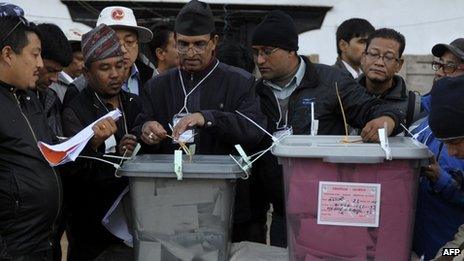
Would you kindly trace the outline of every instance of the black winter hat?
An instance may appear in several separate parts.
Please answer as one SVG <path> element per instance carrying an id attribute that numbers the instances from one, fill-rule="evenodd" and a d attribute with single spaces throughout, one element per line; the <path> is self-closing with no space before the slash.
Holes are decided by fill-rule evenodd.
<path id="1" fill-rule="evenodd" d="M 176 18 L 175 25 L 175 32 L 184 35 L 189 36 L 193 36 L 209 34 L 214 32 L 215 28 L 213 16 L 212 12 L 208 4 L 197 0 L 192 0 L 183 7 L 179 12 Z"/>
<path id="2" fill-rule="evenodd" d="M 252 38 L 252 45 L 258 45 L 276 47 L 290 51 L 296 51 L 299 49 L 298 44 L 298 35 L 297 31 L 296 26 L 292 18 L 287 14 L 279 10 L 275 10 L 270 12 L 264 19 L 261 23 L 257 25 L 253 33 Z"/>
<path id="3" fill-rule="evenodd" d="M 464 103 L 462 102 L 464 98 L 464 76 L 450 78 L 450 76 L 437 81 L 431 91 L 431 111 L 429 117 L 429 125 L 435 137 L 441 140 L 449 140 L 461 137 L 464 137 Z"/>

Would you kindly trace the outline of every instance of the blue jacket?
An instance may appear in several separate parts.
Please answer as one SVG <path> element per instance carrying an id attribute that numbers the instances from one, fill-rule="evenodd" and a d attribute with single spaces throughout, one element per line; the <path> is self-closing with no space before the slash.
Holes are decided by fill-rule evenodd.
<path id="1" fill-rule="evenodd" d="M 464 160 L 460 160 L 454 157 L 449 156 L 446 147 L 442 142 L 435 138 L 431 130 L 428 125 L 427 117 L 412 133 L 417 135 L 417 140 L 426 145 L 433 153 L 440 167 L 440 178 L 435 182 L 431 182 L 425 177 L 420 177 L 420 184 L 418 192 L 416 216 L 413 245 L 413 250 L 420 256 L 425 254 L 425 260 L 429 260 L 435 257 L 437 251 L 448 241 L 452 240 L 460 225 L 464 224 L 464 191 L 463 180 Z M 422 97 L 422 106 L 428 113 L 430 110 L 430 94 Z"/>

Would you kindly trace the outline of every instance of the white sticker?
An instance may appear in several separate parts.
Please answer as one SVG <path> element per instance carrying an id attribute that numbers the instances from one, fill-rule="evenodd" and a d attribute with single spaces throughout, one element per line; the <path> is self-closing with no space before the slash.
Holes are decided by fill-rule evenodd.
<path id="1" fill-rule="evenodd" d="M 181 134 L 180 135 L 178 141 L 185 143 L 192 143 L 194 142 L 194 138 L 195 132 L 193 129 L 187 129 Z M 190 114 L 180 113 L 182 114 L 177 114 L 173 116 L 173 120 L 172 122 L 174 127 L 178 124 L 181 119 Z M 174 143 L 177 143 L 175 140 Z"/>
<path id="2" fill-rule="evenodd" d="M 380 207 L 381 185 L 374 183 L 361 183 L 339 182 L 331 182 L 319 181 L 317 224 L 344 226 L 375 227 L 379 227 Z"/>
<path id="3" fill-rule="evenodd" d="M 177 177 L 177 180 L 182 180 L 183 173 L 182 172 L 182 150 L 175 150 L 174 153 L 174 171 Z"/>
<path id="4" fill-rule="evenodd" d="M 105 140 L 105 153 L 116 153 L 116 149 L 117 143 L 114 135 L 111 136 Z"/>

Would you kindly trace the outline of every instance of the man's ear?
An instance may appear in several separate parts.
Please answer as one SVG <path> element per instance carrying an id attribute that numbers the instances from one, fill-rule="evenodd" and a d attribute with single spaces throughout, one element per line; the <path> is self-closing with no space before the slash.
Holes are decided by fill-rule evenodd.
<path id="1" fill-rule="evenodd" d="M 88 67 L 87 69 L 87 65 L 84 64 L 83 68 L 82 69 L 83 76 L 84 76 L 87 82 L 89 82 L 90 76 L 90 71 Z"/>
<path id="2" fill-rule="evenodd" d="M 219 42 L 219 37 L 217 34 L 213 36 L 215 37 L 212 38 L 212 42 L 213 42 L 215 48 L 216 48 Z"/>
<path id="3" fill-rule="evenodd" d="M 342 39 L 341 39 L 338 44 L 338 46 L 342 53 L 345 52 L 349 44 L 348 42 Z"/>
<path id="4" fill-rule="evenodd" d="M 155 54 L 157 58 L 157 60 L 162 61 L 164 61 L 165 60 L 164 51 L 162 48 L 158 47 L 157 49 L 156 47 Z"/>
<path id="5" fill-rule="evenodd" d="M 397 73 L 401 70 L 404 63 L 404 59 L 402 58 L 401 57 L 398 63 L 398 66 L 396 72 Z"/>
<path id="6" fill-rule="evenodd" d="M 1 55 L 0 55 L 2 60 L 9 65 L 13 64 L 12 63 L 12 56 L 16 54 L 15 53 L 11 46 L 5 46 L 1 51 Z"/>

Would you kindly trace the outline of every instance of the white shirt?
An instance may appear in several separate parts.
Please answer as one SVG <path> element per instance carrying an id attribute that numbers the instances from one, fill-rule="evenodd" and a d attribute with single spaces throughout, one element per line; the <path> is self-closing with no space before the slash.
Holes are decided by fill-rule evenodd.
<path id="1" fill-rule="evenodd" d="M 353 77 L 355 79 L 357 79 L 362 72 L 360 68 L 358 71 L 357 71 L 349 65 L 349 64 L 342 60 L 342 61 L 344 65 L 348 71 Z"/>

